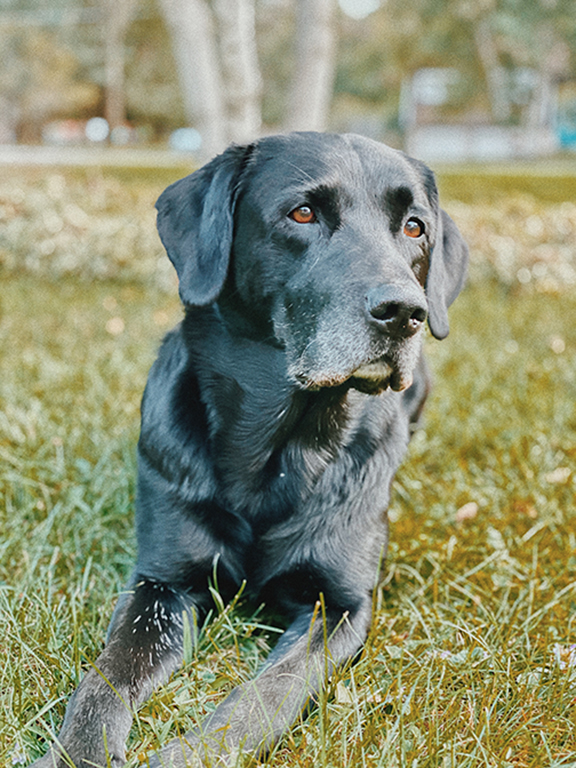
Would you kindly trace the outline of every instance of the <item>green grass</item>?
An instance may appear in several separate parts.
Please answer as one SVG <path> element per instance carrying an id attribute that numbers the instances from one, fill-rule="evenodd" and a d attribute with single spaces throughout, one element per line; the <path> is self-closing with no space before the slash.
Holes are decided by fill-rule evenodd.
<path id="1" fill-rule="evenodd" d="M 375 599 L 374 627 L 360 660 L 334 677 L 318 708 L 283 739 L 268 760 L 273 766 L 358 766 L 390 768 L 545 767 L 576 764 L 576 511 L 576 297 L 558 281 L 547 281 L 534 255 L 550 239 L 566 264 L 573 264 L 571 208 L 559 224 L 559 205 L 516 196 L 508 213 L 472 203 L 452 203 L 450 209 L 474 242 L 473 281 L 451 310 L 452 332 L 445 342 L 428 339 L 427 349 L 437 383 L 396 484 L 391 508 L 392 538 L 382 588 Z M 74 270 L 61 269 L 56 262 L 6 265 L 0 295 L 0 637 L 0 766 L 23 765 L 45 751 L 45 739 L 59 728 L 67 699 L 101 648 L 112 607 L 132 564 L 135 544 L 132 529 L 139 400 L 160 337 L 181 315 L 170 279 L 159 280 L 155 269 L 138 271 L 136 258 L 151 259 L 150 254 L 132 254 L 125 263 L 129 279 L 115 269 L 96 276 L 82 256 L 80 238 L 68 241 Z M 214 606 L 214 619 L 182 668 L 142 709 L 130 736 L 129 765 L 169 735 L 195 725 L 234 685 L 252 675 L 275 638 L 264 613 L 252 614 L 241 606 Z M 135 243 L 157 246 L 145 217 L 159 186 L 148 179 L 136 189 L 112 179 L 67 176 L 55 212 L 62 213 L 71 198 L 89 214 L 83 233 L 98 247 L 92 226 L 103 227 L 102 219 L 139 220 Z M 18 212 L 4 215 L 12 232 L 23 230 L 3 247 L 35 252 L 27 226 L 42 240 L 42 195 L 48 195 L 46 178 L 25 181 L 8 179 L 4 185 L 20 184 L 26 193 Z M 509 226 L 518 234 L 529 217 L 533 218 L 513 271 L 499 271 L 492 238 L 507 236 L 497 228 Z M 64 220 L 59 235 L 74 226 Z"/>
<path id="2" fill-rule="evenodd" d="M 559 203 L 568 200 L 574 200 L 576 192 L 576 156 L 572 153 L 550 158 L 544 158 L 537 161 L 508 161 L 484 164 L 476 163 L 445 165 L 437 169 L 441 196 L 445 199 L 454 198 L 468 202 L 473 202 L 491 200 L 520 193 L 533 195 L 540 200 Z"/>

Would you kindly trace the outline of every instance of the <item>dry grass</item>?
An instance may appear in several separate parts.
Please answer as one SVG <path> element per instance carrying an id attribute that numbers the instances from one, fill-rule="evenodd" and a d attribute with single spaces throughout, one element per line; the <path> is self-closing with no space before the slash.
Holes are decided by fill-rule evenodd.
<path id="1" fill-rule="evenodd" d="M 275 766 L 468 767 L 528 768 L 576 765 L 575 512 L 576 478 L 576 298 L 557 277 L 548 282 L 534 255 L 557 232 L 566 264 L 574 264 L 574 221 L 567 207 L 516 196 L 514 221 L 501 206 L 461 202 L 449 206 L 474 246 L 475 279 L 453 308 L 451 336 L 443 343 L 429 339 L 428 348 L 437 383 L 425 417 L 395 486 L 391 546 L 382 589 L 377 597 L 373 630 L 360 660 L 331 681 L 331 692 L 279 745 L 268 761 Z M 31 203 L 33 195 L 49 195 L 50 177 L 17 181 L 25 194 L 13 219 L 3 242 L 5 266 L 0 303 L 0 651 L 6 660 L 0 669 L 0 765 L 24 765 L 44 750 L 44 740 L 59 727 L 66 700 L 89 662 L 98 656 L 110 611 L 133 559 L 132 513 L 139 398 L 160 336 L 181 314 L 169 279 L 157 282 L 158 241 L 153 240 L 151 204 L 160 184 L 150 179 L 132 187 L 113 179 L 58 175 L 65 197 L 53 205 L 66 206 L 69 196 L 88 216 L 85 230 L 59 250 L 22 261 L 20 254 L 37 254 L 42 240 L 43 202 Z M 185 667 L 141 709 L 130 743 L 130 766 L 149 748 L 197 722 L 232 686 L 253 673 L 276 635 L 265 626 L 266 614 L 214 604 L 214 621 L 203 633 L 197 649 L 188 648 Z M 92 216 L 138 222 L 133 246 L 146 252 L 124 251 L 118 265 L 95 272 L 82 254 L 84 236 L 106 266 L 111 240 L 98 252 L 101 221 L 92 231 Z M 500 271 L 488 231 L 500 237 L 507 226 L 516 250 L 514 269 Z M 110 197 L 96 216 L 89 204 L 95 183 Z M 69 275 L 60 256 L 69 248 L 75 267 Z M 74 225 L 62 218 L 61 234 Z M 535 214 L 543 228 L 526 223 Z M 157 266 L 137 271 L 145 260 Z"/>

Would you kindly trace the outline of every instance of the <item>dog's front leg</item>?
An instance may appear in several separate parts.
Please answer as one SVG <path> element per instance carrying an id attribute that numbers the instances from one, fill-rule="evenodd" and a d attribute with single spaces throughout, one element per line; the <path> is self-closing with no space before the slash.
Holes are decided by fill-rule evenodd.
<path id="1" fill-rule="evenodd" d="M 368 596 L 363 604 L 356 612 L 344 614 L 327 610 L 325 617 L 317 610 L 301 615 L 286 631 L 259 674 L 255 679 L 235 689 L 204 722 L 198 729 L 170 742 L 158 755 L 150 760 L 150 768 L 181 768 L 208 765 L 233 765 L 239 750 L 260 754 L 269 750 L 276 741 L 294 722 L 307 703 L 323 686 L 334 667 L 353 657 L 364 642 L 369 627 L 371 612 L 371 602 Z"/>
<path id="2" fill-rule="evenodd" d="M 113 617 L 106 647 L 82 681 L 69 703 L 61 732 L 47 754 L 34 764 L 34 768 L 68 768 L 72 765 L 81 768 L 100 766 L 117 768 L 125 763 L 125 742 L 131 726 L 133 712 L 150 694 L 181 663 L 183 635 L 183 614 L 188 608 L 186 597 L 160 582 L 142 579 L 137 581 L 133 591 L 122 599 Z"/>

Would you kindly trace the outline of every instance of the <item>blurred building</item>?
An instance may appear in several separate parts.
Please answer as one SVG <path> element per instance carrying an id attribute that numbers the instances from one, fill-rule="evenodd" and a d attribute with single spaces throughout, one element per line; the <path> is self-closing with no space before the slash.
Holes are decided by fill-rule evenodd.
<path id="1" fill-rule="evenodd" d="M 408 153 L 431 162 L 454 161 L 493 161 L 551 155 L 562 147 L 576 146 L 576 96 L 572 102 L 566 97 L 564 109 L 560 109 L 561 86 L 556 83 L 542 83 L 540 73 L 527 67 L 506 72 L 502 84 L 501 102 L 504 106 L 506 121 L 496 122 L 489 113 L 466 112 L 459 109 L 452 112 L 456 117 L 451 117 L 450 108 L 458 99 L 458 93 L 466 90 L 466 84 L 460 72 L 453 68 L 426 68 L 418 70 L 402 87 L 400 119 L 405 134 L 405 147 Z"/>

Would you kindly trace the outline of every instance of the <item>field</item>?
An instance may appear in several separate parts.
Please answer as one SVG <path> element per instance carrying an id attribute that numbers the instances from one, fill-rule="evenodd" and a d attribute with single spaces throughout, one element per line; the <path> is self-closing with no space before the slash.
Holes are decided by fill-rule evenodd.
<path id="1" fill-rule="evenodd" d="M 451 312 L 452 333 L 444 342 L 426 341 L 436 388 L 395 485 L 391 511 L 392 539 L 382 587 L 375 597 L 373 629 L 361 658 L 331 680 L 330 690 L 268 757 L 270 766 L 351 766 L 393 768 L 554 768 L 576 764 L 576 262 L 576 181 L 547 185 L 545 197 L 484 178 L 457 198 L 457 184 L 446 179 L 447 206 L 472 246 L 471 280 Z M 134 560 L 132 524 L 140 396 L 159 340 L 181 315 L 173 275 L 154 232 L 153 202 L 169 175 L 64 171 L 8 171 L 0 184 L 0 656 L 0 766 L 26 765 L 45 750 L 45 740 L 60 727 L 66 700 L 101 649 L 111 609 Z M 156 744 L 196 723 L 234 685 L 252 675 L 276 638 L 265 611 L 244 604 L 241 595 L 234 606 L 214 605 L 213 622 L 203 630 L 197 648 L 187 650 L 184 668 L 141 709 L 129 744 L 129 766 L 135 766 Z"/>

